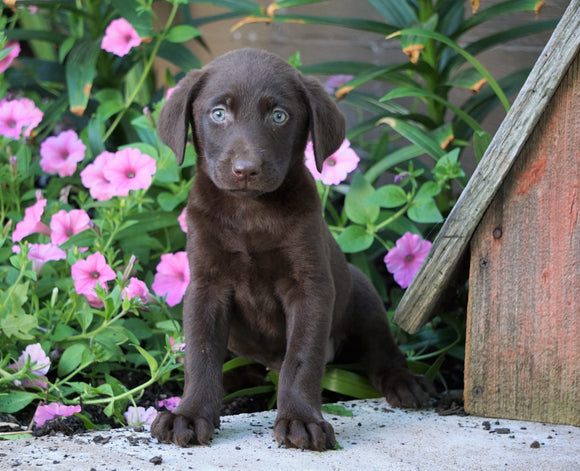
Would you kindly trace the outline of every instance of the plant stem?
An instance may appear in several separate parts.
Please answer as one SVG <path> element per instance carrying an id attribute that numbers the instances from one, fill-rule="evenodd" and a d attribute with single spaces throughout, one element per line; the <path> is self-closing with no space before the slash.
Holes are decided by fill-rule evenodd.
<path id="1" fill-rule="evenodd" d="M 173 3 L 172 9 L 166 24 L 163 30 L 157 38 L 149 59 L 146 64 L 142 74 L 133 92 L 128 99 L 125 106 L 117 115 L 115 119 L 103 137 L 104 142 L 108 139 L 119 124 L 127 111 L 128 111 L 146 80 L 149 73 L 152 67 L 162 42 L 165 38 L 173 22 L 177 12 L 179 4 L 178 0 L 171 3 Z"/>

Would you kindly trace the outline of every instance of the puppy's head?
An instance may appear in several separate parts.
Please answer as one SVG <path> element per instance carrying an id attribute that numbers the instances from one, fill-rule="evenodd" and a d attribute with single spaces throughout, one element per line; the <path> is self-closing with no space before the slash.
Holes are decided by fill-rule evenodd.
<path id="1" fill-rule="evenodd" d="M 321 170 L 323 161 L 341 145 L 345 134 L 344 118 L 332 100 L 316 80 L 303 76 L 282 59 L 265 51 L 244 49 L 231 52 L 214 60 L 201 70 L 192 71 L 183 79 L 161 110 L 158 127 L 160 137 L 174 152 L 181 165 L 190 127 L 200 170 L 206 173 L 217 187 L 242 197 L 253 197 L 276 190 L 283 182 L 290 167 L 302 162 L 309 132 L 313 141 L 317 167 Z"/>

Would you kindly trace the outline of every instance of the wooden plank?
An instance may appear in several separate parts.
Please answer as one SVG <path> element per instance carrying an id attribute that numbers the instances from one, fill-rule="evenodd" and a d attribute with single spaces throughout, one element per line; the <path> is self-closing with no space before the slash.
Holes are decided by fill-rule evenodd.
<path id="1" fill-rule="evenodd" d="M 489 146 L 483 158 L 444 224 L 423 265 L 403 297 L 394 315 L 393 321 L 408 333 L 415 333 L 432 317 L 432 313 L 459 263 L 472 235 L 523 146 L 572 61 L 580 48 L 580 0 L 572 0 L 561 20 Z"/>
<path id="2" fill-rule="evenodd" d="M 478 415 L 545 422 L 580 425 L 580 53 L 570 68 L 472 238 L 469 301 L 468 305 L 465 382 L 465 408 L 467 412 Z"/>

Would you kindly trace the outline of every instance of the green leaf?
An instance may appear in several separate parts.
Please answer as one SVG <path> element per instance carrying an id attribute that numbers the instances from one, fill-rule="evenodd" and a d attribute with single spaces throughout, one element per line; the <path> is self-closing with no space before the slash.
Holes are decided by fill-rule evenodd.
<path id="1" fill-rule="evenodd" d="M 153 377 L 155 376 L 158 369 L 158 363 L 152 355 L 144 349 L 138 345 L 133 345 L 146 360 L 148 364 L 150 371 L 151 376 Z"/>
<path id="2" fill-rule="evenodd" d="M 90 351 L 87 345 L 83 343 L 76 343 L 65 349 L 59 361 L 58 369 L 58 373 L 59 377 L 64 377 L 70 373 L 81 364 L 85 351 Z"/>
<path id="3" fill-rule="evenodd" d="M 421 232 L 416 225 L 411 222 L 407 217 L 398 217 L 388 224 L 385 228 L 389 230 L 400 236 L 404 235 L 407 232 L 415 233 L 420 234 Z M 377 221 L 377 225 L 379 225 L 384 221 L 394 216 L 395 212 L 390 210 L 381 211 L 380 219 Z"/>
<path id="4" fill-rule="evenodd" d="M 383 208 L 395 208 L 403 205 L 407 203 L 407 193 L 400 187 L 392 184 L 383 186 L 376 190 L 370 197 L 365 200 L 365 203 L 378 205 Z"/>
<path id="5" fill-rule="evenodd" d="M 263 8 L 258 4 L 254 2 L 247 0 L 196 0 L 197 3 L 204 3 L 213 5 L 219 7 L 234 11 L 245 14 L 260 14 Z"/>
<path id="6" fill-rule="evenodd" d="M 124 325 L 127 329 L 131 331 L 138 340 L 144 340 L 153 337 L 154 333 L 153 332 L 146 322 L 141 319 L 135 318 L 130 318 L 124 321 Z"/>
<path id="7" fill-rule="evenodd" d="M 452 78 L 446 82 L 446 85 L 463 88 L 471 89 L 479 82 L 483 79 L 481 73 L 474 68 L 470 67 L 462 70 L 458 73 Z"/>
<path id="8" fill-rule="evenodd" d="M 419 146 L 414 144 L 396 150 L 389 154 L 371 167 L 367 171 L 365 174 L 365 178 L 370 182 L 374 182 L 382 173 L 406 161 L 418 156 L 423 153 L 423 149 Z"/>
<path id="9" fill-rule="evenodd" d="M 480 131 L 475 133 L 474 132 L 473 140 L 475 155 L 478 163 L 481 160 L 487 149 L 492 140 L 492 136 L 488 132 L 484 131 Z"/>
<path id="10" fill-rule="evenodd" d="M 354 417 L 352 410 L 348 409 L 342 405 L 338 404 L 323 404 L 321 408 L 322 412 L 334 415 L 345 417 Z"/>
<path id="11" fill-rule="evenodd" d="M 94 316 L 92 310 L 86 304 L 83 308 L 79 309 L 76 315 L 76 319 L 79 323 L 81 327 L 83 333 L 86 333 L 90 326 L 93 320 Z"/>
<path id="12" fill-rule="evenodd" d="M 14 391 L 9 393 L 0 393 L 0 412 L 5 413 L 15 413 L 21 410 L 38 397 L 35 393 L 24 392 L 22 391 Z"/>
<path id="13" fill-rule="evenodd" d="M 77 334 L 76 330 L 66 324 L 62 323 L 58 323 L 51 338 L 53 342 L 60 342 L 65 340 L 72 336 Z"/>
<path id="14" fill-rule="evenodd" d="M 226 362 L 225 362 L 222 368 L 222 372 L 224 373 L 233 369 L 243 366 L 255 364 L 255 361 L 248 359 L 240 357 L 236 357 Z"/>
<path id="15" fill-rule="evenodd" d="M 410 24 L 418 21 L 416 14 L 407 1 L 395 0 L 367 0 L 377 11 L 382 16 L 391 24 L 399 28 L 404 28 Z"/>
<path id="16" fill-rule="evenodd" d="M 90 95 L 91 90 L 96 73 L 96 63 L 100 50 L 100 41 L 93 41 L 83 40 L 77 42 L 69 53 L 65 66 L 66 80 L 69 99 L 69 104 L 71 112 L 77 116 L 81 116 L 86 108 Z"/>
<path id="17" fill-rule="evenodd" d="M 201 61 L 193 54 L 189 48 L 182 44 L 173 43 L 164 39 L 161 44 L 158 51 L 158 56 L 171 62 L 183 70 L 197 69 L 201 67 Z"/>
<path id="18" fill-rule="evenodd" d="M 0 320 L 0 329 L 7 338 L 14 337 L 21 340 L 32 340 L 34 337 L 30 335 L 30 331 L 38 326 L 38 320 L 36 316 L 27 314 L 26 315 L 22 309 L 13 309 L 13 311 L 6 314 L 3 313 L 3 316 Z"/>
<path id="19" fill-rule="evenodd" d="M 190 40 L 201 35 L 201 33 L 198 29 L 193 27 L 189 25 L 181 24 L 183 25 L 177 25 L 171 28 L 166 36 L 166 40 L 170 42 L 177 43 L 182 43 Z"/>
<path id="20" fill-rule="evenodd" d="M 344 229 L 336 239 L 342 251 L 346 253 L 353 253 L 363 251 L 369 248 L 372 244 L 374 239 L 373 235 L 367 232 L 364 227 L 357 225 L 350 225 Z"/>
<path id="21" fill-rule="evenodd" d="M 376 390 L 366 378 L 356 373 L 337 368 L 328 368 L 322 380 L 322 387 L 327 390 L 342 394 L 358 399 L 373 398 L 382 397 L 382 394 Z"/>
<path id="22" fill-rule="evenodd" d="M 410 124 L 400 119 L 390 117 L 380 119 L 377 124 L 387 124 L 394 130 L 413 143 L 418 145 L 427 153 L 436 160 L 445 154 L 445 152 L 435 140 L 425 132 L 418 127 Z"/>
<path id="23" fill-rule="evenodd" d="M 419 223 L 439 223 L 443 221 L 443 217 L 439 211 L 433 198 L 432 197 L 415 200 L 407 212 L 409 218 L 413 221 Z"/>
<path id="24" fill-rule="evenodd" d="M 276 14 L 272 22 L 281 23 L 291 23 L 316 24 L 330 26 L 336 26 L 376 33 L 386 35 L 394 33 L 401 28 L 382 22 L 356 18 L 342 17 L 335 17 L 308 15 L 296 15 Z M 266 21 L 270 21 L 270 18 L 265 15 L 259 15 Z"/>
<path id="25" fill-rule="evenodd" d="M 402 30 L 390 36 L 391 37 L 402 35 L 416 35 L 436 40 L 450 47 L 462 56 L 486 79 L 490 86 L 494 91 L 507 112 L 510 107 L 509 102 L 503 91 L 497 82 L 479 61 L 460 46 L 452 40 L 436 32 L 432 31 L 415 28 Z"/>
<path id="26" fill-rule="evenodd" d="M 124 17 L 135 29 L 141 38 L 152 36 L 153 32 L 152 19 L 152 13 L 151 9 L 147 9 L 142 6 L 143 2 L 136 0 L 124 0 L 113 3 L 115 7 L 122 17 Z"/>
<path id="27" fill-rule="evenodd" d="M 93 229 L 87 229 L 83 231 L 72 236 L 65 242 L 59 247 L 66 249 L 76 247 L 89 247 L 93 246 L 98 237 Z"/>
<path id="28" fill-rule="evenodd" d="M 374 188 L 365 178 L 362 174 L 356 172 L 353 177 L 350 187 L 345 199 L 345 209 L 347 217 L 355 223 L 364 225 L 371 224 L 379 217 L 380 209 L 377 205 L 365 204 L 365 200 L 374 192 Z"/>
<path id="29" fill-rule="evenodd" d="M 458 161 L 460 149 L 456 148 L 449 152 L 438 161 L 433 171 L 433 173 L 437 181 L 441 184 L 449 180 L 462 178 L 465 177 L 465 173 L 461 168 L 459 161 Z"/>
<path id="30" fill-rule="evenodd" d="M 457 36 L 461 35 L 470 29 L 484 22 L 505 14 L 523 11 L 534 11 L 534 10 L 539 0 L 507 0 L 501 3 L 495 4 L 486 9 L 480 10 L 474 15 L 464 21 L 462 28 L 458 31 Z"/>
<path id="31" fill-rule="evenodd" d="M 131 219 L 137 223 L 119 232 L 116 239 L 120 239 L 133 238 L 146 232 L 150 232 L 168 227 L 175 226 L 179 223 L 177 221 L 178 213 L 170 213 L 163 211 L 157 211 L 159 212 L 139 213 L 131 214 Z"/>
<path id="32" fill-rule="evenodd" d="M 478 122 L 461 109 L 437 94 L 417 87 L 397 87 L 386 95 L 382 97 L 380 101 L 388 101 L 396 98 L 409 97 L 416 97 L 424 99 L 424 101 L 435 101 L 442 104 L 447 108 L 454 112 L 457 116 L 463 120 L 474 130 L 482 130 L 482 128 Z M 475 71 L 481 79 L 481 74 L 474 69 L 470 69 Z"/>

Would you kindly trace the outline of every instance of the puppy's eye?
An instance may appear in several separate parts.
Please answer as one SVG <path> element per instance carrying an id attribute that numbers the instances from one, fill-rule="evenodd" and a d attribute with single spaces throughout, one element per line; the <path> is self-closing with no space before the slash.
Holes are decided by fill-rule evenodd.
<path id="1" fill-rule="evenodd" d="M 288 114 L 284 111 L 279 109 L 275 109 L 272 114 L 272 119 L 275 124 L 281 124 L 285 123 L 288 118 Z"/>
<path id="2" fill-rule="evenodd" d="M 210 114 L 213 121 L 218 122 L 222 122 L 225 120 L 226 116 L 226 110 L 223 108 L 220 107 L 212 109 L 212 110 Z"/>

